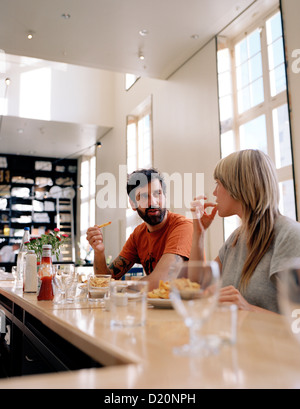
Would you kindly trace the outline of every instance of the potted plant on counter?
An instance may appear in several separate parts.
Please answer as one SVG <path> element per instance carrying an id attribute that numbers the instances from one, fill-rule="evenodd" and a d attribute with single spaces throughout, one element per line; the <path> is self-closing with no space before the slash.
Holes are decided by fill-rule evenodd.
<path id="1" fill-rule="evenodd" d="M 36 254 L 37 258 L 37 262 L 40 263 L 42 255 L 42 251 L 43 245 L 47 244 L 52 246 L 52 255 L 55 255 L 57 261 L 59 261 L 60 251 L 61 251 L 61 247 L 69 241 L 69 234 L 62 234 L 58 228 L 56 228 L 48 233 L 43 234 L 39 237 L 34 237 L 30 238 L 30 241 L 24 243 L 28 250 L 34 250 Z"/>

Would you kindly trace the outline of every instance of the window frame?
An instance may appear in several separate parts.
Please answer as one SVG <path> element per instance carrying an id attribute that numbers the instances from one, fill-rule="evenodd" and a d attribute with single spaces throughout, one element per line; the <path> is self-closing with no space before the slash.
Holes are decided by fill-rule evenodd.
<path id="1" fill-rule="evenodd" d="M 228 48 L 230 56 L 230 65 L 231 79 L 232 117 L 222 122 L 221 121 L 221 111 L 220 114 L 220 132 L 221 154 L 222 156 L 222 144 L 224 147 L 222 136 L 229 131 L 233 131 L 234 151 L 240 150 L 241 143 L 240 127 L 263 115 L 265 116 L 267 140 L 267 153 L 276 165 L 275 138 L 273 120 L 273 111 L 283 106 L 287 107 L 291 156 L 291 164 L 276 168 L 279 184 L 286 181 L 292 180 L 293 183 L 295 215 L 296 221 L 298 217 L 297 213 L 293 151 L 290 112 L 289 104 L 286 59 L 284 54 L 284 63 L 286 86 L 284 90 L 273 96 L 271 94 L 271 82 L 268 56 L 267 29 L 267 22 L 278 13 L 280 13 L 282 32 L 283 51 L 285 54 L 284 41 L 284 35 L 281 9 L 277 6 L 250 24 L 228 39 L 224 40 L 224 36 L 220 36 L 220 41 L 221 47 L 219 47 L 217 36 L 217 51 L 222 49 L 222 44 L 226 44 L 223 48 Z M 262 73 L 264 92 L 264 101 L 261 103 L 239 114 L 238 107 L 237 78 L 235 55 L 235 46 L 258 28 L 260 32 L 260 36 L 262 63 Z M 218 69 L 218 83 L 220 73 L 225 72 Z M 219 105 L 222 97 L 219 92 Z M 225 238 L 228 236 L 224 230 Z M 230 219 L 228 224 L 232 223 Z"/>
<path id="2" fill-rule="evenodd" d="M 82 156 L 80 160 L 80 178 L 79 201 L 80 204 L 79 209 L 80 220 L 79 227 L 80 236 L 79 239 L 80 246 L 79 253 L 79 258 L 84 260 L 90 257 L 91 252 L 87 243 L 86 238 L 86 233 L 87 227 L 93 226 L 95 224 L 96 216 L 96 155 Z M 88 162 L 88 181 L 88 187 L 84 186 L 85 181 L 83 180 L 82 169 L 82 165 L 84 162 Z M 82 220 L 81 216 L 82 208 L 84 205 L 88 204 L 87 221 L 88 226 L 82 226 Z M 82 198 L 82 187 L 87 188 L 87 195 Z M 92 212 L 93 207 L 94 211 Z"/>
<path id="3" fill-rule="evenodd" d="M 127 169 L 129 173 L 128 164 L 128 126 L 134 124 L 135 126 L 136 153 L 136 157 L 135 170 L 139 168 L 139 161 L 141 154 L 139 143 L 139 122 L 144 118 L 149 115 L 150 131 L 150 153 L 151 161 L 149 164 L 141 165 L 144 167 L 148 167 L 153 165 L 153 133 L 152 112 L 152 97 L 151 100 L 148 99 L 142 104 L 131 114 L 126 117 L 126 159 Z"/>

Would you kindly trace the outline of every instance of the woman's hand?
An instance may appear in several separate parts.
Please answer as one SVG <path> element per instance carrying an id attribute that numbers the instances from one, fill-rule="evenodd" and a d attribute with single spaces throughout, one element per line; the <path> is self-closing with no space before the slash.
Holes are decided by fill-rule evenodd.
<path id="1" fill-rule="evenodd" d="M 221 303 L 236 304 L 239 309 L 249 311 L 253 311 L 254 309 L 252 305 L 248 303 L 238 290 L 233 286 L 230 285 L 220 289 L 219 298 L 219 302 Z"/>
<path id="2" fill-rule="evenodd" d="M 93 249 L 96 252 L 100 253 L 104 253 L 105 247 L 103 241 L 103 236 L 101 230 L 96 226 L 92 227 L 91 227 L 87 230 L 86 237 L 90 245 Z"/>
<path id="3" fill-rule="evenodd" d="M 206 198 L 205 196 L 200 196 L 195 198 L 191 205 L 191 210 L 193 218 L 193 238 L 191 251 L 190 256 L 190 260 L 205 260 L 204 240 L 205 232 L 212 222 L 215 216 L 217 211 L 216 204 L 209 202 L 205 202 Z M 210 207 L 213 209 L 209 215 L 205 210 Z"/>
<path id="4" fill-rule="evenodd" d="M 200 234 L 208 228 L 214 219 L 217 212 L 217 204 L 210 202 L 205 202 L 206 198 L 205 196 L 197 196 L 191 204 L 191 211 L 193 216 L 194 226 L 194 230 Z M 212 208 L 212 210 L 210 214 L 207 213 L 205 209 Z"/>

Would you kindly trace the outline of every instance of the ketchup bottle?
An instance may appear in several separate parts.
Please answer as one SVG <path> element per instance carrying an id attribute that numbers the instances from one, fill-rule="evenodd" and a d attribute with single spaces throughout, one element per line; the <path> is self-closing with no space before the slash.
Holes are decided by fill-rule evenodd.
<path id="1" fill-rule="evenodd" d="M 50 245 L 43 245 L 42 254 L 42 258 L 38 273 L 39 281 L 40 286 L 37 298 L 39 300 L 53 300 L 54 296 L 52 282 L 53 275 L 52 268 L 52 252 L 51 254 L 52 246 Z"/>

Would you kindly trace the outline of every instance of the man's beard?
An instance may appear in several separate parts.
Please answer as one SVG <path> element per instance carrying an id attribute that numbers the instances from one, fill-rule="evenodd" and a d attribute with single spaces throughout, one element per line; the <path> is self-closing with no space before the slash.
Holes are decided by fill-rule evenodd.
<path id="1" fill-rule="evenodd" d="M 160 224 L 164 219 L 167 210 L 165 207 L 164 209 L 158 208 L 148 208 L 143 212 L 138 208 L 137 207 L 137 211 L 140 217 L 148 224 L 152 226 L 154 226 Z M 154 211 L 157 211 L 157 214 L 152 214 L 150 213 Z"/>

